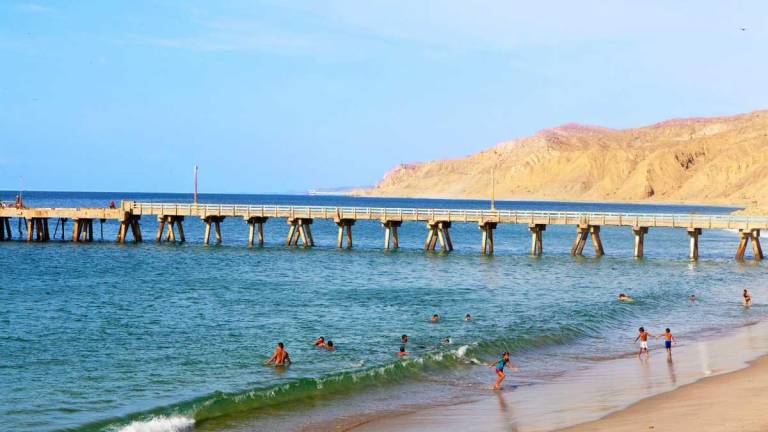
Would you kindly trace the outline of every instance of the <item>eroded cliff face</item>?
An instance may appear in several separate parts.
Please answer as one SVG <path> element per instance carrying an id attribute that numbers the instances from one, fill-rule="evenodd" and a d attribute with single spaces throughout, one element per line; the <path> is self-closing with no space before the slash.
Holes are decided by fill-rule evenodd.
<path id="1" fill-rule="evenodd" d="M 363 195 L 417 197 L 487 198 L 491 192 L 491 170 L 495 168 L 496 198 L 565 200 L 684 202 L 745 204 L 768 203 L 768 110 L 730 117 L 672 120 L 645 127 L 620 130 L 570 124 L 542 131 L 530 137 L 504 142 L 482 152 L 460 159 L 400 165 L 391 170 L 373 189 L 357 192 Z"/>

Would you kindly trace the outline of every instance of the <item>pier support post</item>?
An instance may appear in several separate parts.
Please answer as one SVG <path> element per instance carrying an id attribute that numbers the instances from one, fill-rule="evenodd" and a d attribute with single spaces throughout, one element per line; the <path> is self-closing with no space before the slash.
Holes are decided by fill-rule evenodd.
<path id="1" fill-rule="evenodd" d="M 644 237 L 648 231 L 648 227 L 633 226 L 632 230 L 634 238 L 634 258 L 642 258 L 644 254 Z"/>
<path id="2" fill-rule="evenodd" d="M 355 219 L 343 218 L 337 218 L 339 217 L 333 219 L 338 228 L 337 244 L 337 248 L 341 249 L 345 244 L 347 249 L 351 249 L 353 244 L 352 241 L 352 226 L 356 223 Z"/>
<path id="3" fill-rule="evenodd" d="M 586 244 L 588 237 L 591 237 L 595 252 L 595 256 L 599 257 L 604 255 L 604 251 L 599 234 L 600 230 L 600 226 L 596 225 L 587 225 L 581 224 L 577 226 L 577 235 L 572 246 L 570 254 L 573 256 L 583 256 L 583 250 Z"/>
<path id="4" fill-rule="evenodd" d="M 0 240 L 12 240 L 12 232 L 10 222 L 10 217 L 2 217 L 0 220 Z"/>
<path id="5" fill-rule="evenodd" d="M 760 230 L 756 229 L 749 230 L 745 229 L 739 229 L 739 239 L 740 239 L 736 254 L 736 259 L 740 261 L 745 259 L 744 258 L 748 246 L 751 240 L 752 242 L 752 246 L 754 258 L 757 261 L 761 260 L 764 258 L 759 238 L 760 234 Z"/>
<path id="6" fill-rule="evenodd" d="M 531 246 L 530 255 L 535 256 L 541 256 L 543 253 L 543 233 L 546 229 L 546 224 L 529 224 L 529 229 L 531 233 Z"/>
<path id="7" fill-rule="evenodd" d="M 72 240 L 74 242 L 93 242 L 93 230 L 92 219 L 82 218 L 74 218 L 73 221 L 74 222 Z"/>
<path id="8" fill-rule="evenodd" d="M 494 240 L 493 233 L 497 226 L 497 222 L 482 222 L 478 224 L 478 228 L 482 231 L 481 252 L 484 255 L 492 255 L 494 252 Z"/>
<path id="9" fill-rule="evenodd" d="M 692 262 L 698 260 L 699 254 L 699 237 L 702 232 L 702 228 L 688 228 L 687 233 L 689 237 L 689 258 Z"/>
<path id="10" fill-rule="evenodd" d="M 263 246 L 264 242 L 263 229 L 263 225 L 268 219 L 268 217 L 243 217 L 248 225 L 249 229 L 248 238 L 248 246 L 252 247 L 254 243 L 254 238 L 257 230 L 258 234 L 258 246 Z"/>
<path id="11" fill-rule="evenodd" d="M 171 241 L 175 242 L 177 239 L 176 232 L 178 232 L 178 238 L 179 242 L 185 242 L 185 236 L 183 226 L 184 216 L 168 215 L 160 215 L 157 217 L 158 225 L 158 231 L 156 237 L 156 241 L 161 242 L 163 239 L 167 242 Z M 164 230 L 167 224 L 167 231 L 164 236 Z"/>
<path id="12" fill-rule="evenodd" d="M 214 228 L 215 234 L 215 240 L 216 244 L 220 244 L 222 242 L 222 238 L 220 228 L 220 224 L 225 218 L 225 216 L 203 216 L 202 219 L 205 224 L 204 240 L 204 244 L 208 246 L 210 239 L 211 227 L 212 223 Z"/>
<path id="13" fill-rule="evenodd" d="M 118 243 L 124 243 L 127 237 L 128 232 L 129 228 L 133 238 L 134 242 L 142 242 L 142 236 L 140 226 L 140 215 L 134 215 L 126 212 L 126 213 L 121 221 L 118 229 L 117 240 Z"/>
<path id="14" fill-rule="evenodd" d="M 450 234 L 451 221 L 430 221 L 427 223 L 428 233 L 425 242 L 425 250 L 432 251 L 436 249 L 437 242 L 439 241 L 441 250 L 445 252 L 449 252 L 453 250 L 453 246 Z"/>
<path id="15" fill-rule="evenodd" d="M 289 226 L 289 232 L 286 241 L 286 246 L 298 246 L 300 240 L 303 247 L 311 247 L 315 245 L 311 231 L 311 224 L 313 223 L 313 219 L 307 218 L 289 218 L 287 222 Z M 260 237 L 263 241 L 263 235 L 260 227 L 259 229 Z"/>
<path id="16" fill-rule="evenodd" d="M 395 220 L 385 220 L 381 222 L 385 230 L 384 239 L 384 250 L 397 249 L 399 248 L 398 229 L 401 225 L 403 221 Z"/>
<path id="17" fill-rule="evenodd" d="M 599 235 L 600 231 L 600 226 L 591 225 L 590 228 L 590 232 L 596 257 L 604 256 L 604 251 L 602 243 Z"/>

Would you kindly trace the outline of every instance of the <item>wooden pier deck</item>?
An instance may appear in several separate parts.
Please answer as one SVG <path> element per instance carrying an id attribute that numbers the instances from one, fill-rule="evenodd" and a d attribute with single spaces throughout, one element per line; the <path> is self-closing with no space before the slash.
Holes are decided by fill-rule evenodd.
<path id="1" fill-rule="evenodd" d="M 213 230 L 217 244 L 222 241 L 219 225 L 225 218 L 242 218 L 249 226 L 248 246 L 253 246 L 258 232 L 258 245 L 264 245 L 263 224 L 270 219 L 285 219 L 289 227 L 285 245 L 309 247 L 314 245 L 311 227 L 314 220 L 331 220 L 338 226 L 337 247 L 352 247 L 352 227 L 356 221 L 379 221 L 384 229 L 384 249 L 398 248 L 398 228 L 405 222 L 423 222 L 427 228 L 427 237 L 424 244 L 424 250 L 435 250 L 439 241 L 442 250 L 449 251 L 453 249 L 450 231 L 452 223 L 475 223 L 481 231 L 481 253 L 493 254 L 493 232 L 499 224 L 526 224 L 531 232 L 531 255 L 543 254 L 543 235 L 548 225 L 572 225 L 576 227 L 576 236 L 571 249 L 572 255 L 582 255 L 585 245 L 590 238 L 597 256 L 605 254 L 600 237 L 600 227 L 629 227 L 634 235 L 634 257 L 643 257 L 644 239 L 651 228 L 671 228 L 686 229 L 690 239 L 689 257 L 693 260 L 698 259 L 698 238 L 705 229 L 737 230 L 739 240 L 735 255 L 737 259 L 743 259 L 750 242 L 755 260 L 763 259 L 759 232 L 768 229 L 768 217 L 751 217 L 726 215 L 609 213 L 601 212 L 526 211 L 469 209 L 441 209 L 272 205 L 189 204 L 185 203 L 146 203 L 124 200 L 119 208 L 0 208 L 0 240 L 12 239 L 9 220 L 13 218 L 23 219 L 27 228 L 26 241 L 46 241 L 50 239 L 48 232 L 48 219 L 54 219 L 63 226 L 70 219 L 74 223 L 72 241 L 92 241 L 92 220 L 115 220 L 121 224 L 116 241 L 123 242 L 131 233 L 134 241 L 143 241 L 139 222 L 142 217 L 155 216 L 158 222 L 157 241 L 185 241 L 183 226 L 185 218 L 200 218 L 205 224 L 204 244 L 208 244 Z"/>

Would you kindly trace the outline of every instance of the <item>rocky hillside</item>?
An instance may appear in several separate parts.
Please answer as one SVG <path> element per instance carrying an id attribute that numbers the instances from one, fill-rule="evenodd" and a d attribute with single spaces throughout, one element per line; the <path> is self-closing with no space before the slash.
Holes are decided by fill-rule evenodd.
<path id="1" fill-rule="evenodd" d="M 655 202 L 723 203 L 752 205 L 768 203 L 768 110 L 730 117 L 672 120 L 645 127 L 620 130 L 571 124 L 542 131 L 532 136 L 501 143 L 485 151 L 460 159 L 401 165 L 388 172 L 374 188 L 358 193 L 371 196 L 489 198 L 491 188 L 491 171 L 495 169 L 497 199 L 520 199 Z"/>

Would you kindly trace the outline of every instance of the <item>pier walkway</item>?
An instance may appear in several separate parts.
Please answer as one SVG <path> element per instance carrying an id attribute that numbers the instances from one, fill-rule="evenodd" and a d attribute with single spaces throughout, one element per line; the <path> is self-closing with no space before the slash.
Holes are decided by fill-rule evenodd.
<path id="1" fill-rule="evenodd" d="M 285 246 L 315 246 L 311 228 L 314 220 L 332 220 L 338 227 L 337 247 L 352 248 L 352 226 L 359 220 L 380 222 L 384 230 L 384 250 L 398 249 L 398 229 L 404 222 L 423 222 L 426 226 L 427 232 L 424 250 L 436 250 L 438 242 L 443 251 L 451 251 L 454 247 L 449 233 L 453 223 L 476 223 L 481 232 L 480 250 L 484 254 L 492 254 L 494 249 L 493 232 L 499 224 L 527 224 L 531 234 L 531 255 L 543 254 L 543 236 L 548 225 L 573 225 L 576 229 L 576 236 L 571 248 L 571 255 L 582 255 L 586 244 L 590 239 L 597 257 L 605 253 L 600 237 L 600 227 L 630 227 L 634 237 L 634 257 L 643 257 L 644 239 L 650 228 L 672 228 L 685 229 L 690 239 L 688 256 L 693 260 L 698 259 L 699 237 L 705 229 L 725 229 L 739 232 L 735 258 L 742 261 L 750 243 L 754 259 L 763 259 L 760 237 L 761 230 L 768 230 L 768 217 L 749 217 L 725 215 L 659 214 L 461 209 L 441 209 L 264 205 L 193 204 L 179 203 L 146 203 L 124 200 L 119 208 L 0 208 L 0 241 L 12 239 L 10 218 L 18 218 L 24 221 L 27 241 L 50 241 L 49 220 L 56 220 L 55 234 L 61 229 L 61 238 L 64 239 L 64 226 L 69 220 L 73 222 L 72 241 L 93 241 L 93 221 L 116 220 L 120 225 L 116 241 L 124 242 L 130 234 L 135 242 L 142 241 L 140 218 L 149 216 L 156 217 L 158 222 L 156 241 L 185 241 L 184 224 L 185 218 L 199 218 L 205 224 L 204 243 L 209 244 L 212 231 L 218 244 L 222 241 L 220 223 L 226 218 L 242 218 L 249 227 L 248 246 L 264 244 L 263 224 L 270 219 L 286 219 L 288 228 Z"/>

